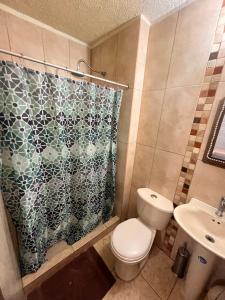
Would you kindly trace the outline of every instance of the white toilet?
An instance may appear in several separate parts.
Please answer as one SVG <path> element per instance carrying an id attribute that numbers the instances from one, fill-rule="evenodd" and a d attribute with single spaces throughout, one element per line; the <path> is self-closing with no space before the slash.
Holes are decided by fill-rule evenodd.
<path id="1" fill-rule="evenodd" d="M 115 229 L 112 235 L 111 242 L 111 249 L 116 259 L 115 264 L 115 271 L 119 278 L 126 281 L 130 281 L 136 277 L 145 263 L 147 259 L 155 237 L 156 231 L 164 229 L 167 225 L 174 209 L 171 201 L 148 188 L 141 188 L 137 190 L 137 206 L 138 218 L 131 218 L 119 224 Z"/>

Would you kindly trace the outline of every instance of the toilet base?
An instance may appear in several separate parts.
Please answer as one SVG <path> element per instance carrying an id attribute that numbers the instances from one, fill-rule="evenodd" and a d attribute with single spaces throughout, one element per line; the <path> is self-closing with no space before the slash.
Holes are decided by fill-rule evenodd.
<path id="1" fill-rule="evenodd" d="M 134 279 L 140 272 L 144 266 L 147 261 L 148 257 L 148 254 L 144 259 L 139 262 L 135 263 L 126 263 L 116 258 L 115 265 L 115 271 L 117 276 L 122 280 L 126 281 L 130 281 Z"/>
<path id="2" fill-rule="evenodd" d="M 135 262 L 126 262 L 125 260 L 121 260 L 118 256 L 113 247 L 112 243 L 111 242 L 111 247 L 113 254 L 114 252 L 115 260 L 115 271 L 118 277 L 122 280 L 126 281 L 130 281 L 134 279 L 140 272 L 144 266 L 147 261 L 149 254 L 151 250 L 156 233 L 156 231 L 155 229 L 151 229 L 149 227 L 149 230 L 151 230 L 151 239 L 147 254 L 139 261 Z"/>

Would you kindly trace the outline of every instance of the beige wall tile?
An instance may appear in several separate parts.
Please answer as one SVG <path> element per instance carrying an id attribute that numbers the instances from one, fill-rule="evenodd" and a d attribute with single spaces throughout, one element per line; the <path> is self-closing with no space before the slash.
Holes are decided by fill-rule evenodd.
<path id="1" fill-rule="evenodd" d="M 193 197 L 205 202 L 212 206 L 217 207 L 219 203 L 221 196 L 225 195 L 225 169 L 213 166 L 202 162 L 202 161 L 198 160 L 192 181 L 189 192 L 188 197 L 189 199 Z"/>
<path id="2" fill-rule="evenodd" d="M 71 67 L 75 69 L 78 58 L 84 58 L 88 61 L 90 61 L 90 50 L 86 47 L 78 44 L 72 41 L 69 41 L 61 36 L 41 28 L 33 24 L 8 13 L 0 11 L 0 32 L 1 30 L 0 43 L 3 48 L 9 50 L 11 44 L 11 50 L 29 56 L 42 60 L 46 60 L 59 65 Z M 0 58 L 2 58 L 20 63 L 27 67 L 44 72 L 46 70 L 50 72 L 54 70 L 54 73 L 61 75 L 71 76 L 67 72 L 57 71 L 52 68 L 47 68 L 43 65 L 21 59 L 0 54 Z M 46 50 L 44 54 L 44 45 L 46 48 L 46 39 L 48 46 L 45 50 Z M 8 39 L 9 32 L 10 44 Z M 70 45 L 70 49 L 68 48 L 68 44 Z M 8 27 L 8 33 L 6 28 Z M 43 40 L 45 41 L 43 46 Z M 70 58 L 68 57 L 70 52 Z"/>
<path id="3" fill-rule="evenodd" d="M 152 173 L 150 183 L 150 188 L 161 194 L 171 200 L 173 200 L 174 195 L 177 183 L 181 168 L 183 160 L 183 156 L 173 153 L 164 151 L 157 149 L 155 155 L 152 169 Z"/>
<path id="4" fill-rule="evenodd" d="M 49 31 L 43 29 L 43 42 L 44 48 L 45 60 L 51 63 L 63 66 L 64 67 L 69 67 L 69 43 L 68 39 Z M 48 67 L 47 66 L 47 71 L 49 72 L 53 72 L 61 76 L 69 76 L 67 72 L 53 69 L 54 68 Z"/>
<path id="5" fill-rule="evenodd" d="M 137 187 L 133 186 L 131 186 L 131 188 L 129 200 L 128 214 L 128 218 L 133 218 L 137 217 Z"/>
<path id="6" fill-rule="evenodd" d="M 133 89 L 127 89 L 129 90 L 125 90 L 123 96 L 120 111 L 119 121 L 118 128 L 118 140 L 122 142 L 127 143 L 129 138 L 130 123 L 131 117 L 132 106 L 133 96 Z"/>
<path id="7" fill-rule="evenodd" d="M 100 70 L 102 65 L 101 60 L 101 52 L 102 48 L 101 45 L 98 46 L 90 50 L 90 58 L 91 64 L 93 68 L 98 70 L 98 69 Z"/>
<path id="8" fill-rule="evenodd" d="M 129 89 L 124 91 L 120 112 L 120 115 L 118 129 L 118 140 L 125 143 L 132 143 L 136 142 L 137 136 L 139 119 L 141 102 L 141 92 L 138 90 Z"/>
<path id="9" fill-rule="evenodd" d="M 156 143 L 157 135 L 162 107 L 164 92 L 163 90 L 154 91 L 148 90 L 144 90 L 142 94 L 142 98 L 140 118 L 138 132 L 138 138 L 137 140 L 139 144 L 141 144 L 154 147 Z"/>
<path id="10" fill-rule="evenodd" d="M 116 80 L 116 68 L 117 50 L 118 38 L 118 34 L 111 37 L 98 46 L 92 49 L 91 50 L 91 64 L 93 68 L 99 71 L 103 71 L 107 72 L 107 74 L 105 78 L 111 80 Z"/>
<path id="11" fill-rule="evenodd" d="M 113 36 L 104 42 L 101 46 L 102 50 L 101 51 L 101 66 L 100 71 L 104 71 L 108 73 L 107 74 L 105 78 L 112 80 L 116 80 L 116 62 L 117 50 L 118 36 L 117 35 Z"/>
<path id="12" fill-rule="evenodd" d="M 42 60 L 44 60 L 44 53 L 42 39 L 42 31 L 39 27 L 35 25 L 10 14 L 7 14 L 7 24 L 10 42 L 11 48 L 12 51 L 20 53 L 32 57 Z M 27 67 L 33 68 L 40 71 L 45 71 L 45 66 L 39 64 L 18 58 L 13 57 L 13 61 L 15 61 Z"/>
<path id="13" fill-rule="evenodd" d="M 90 63 L 90 49 L 82 45 L 76 43 L 70 40 L 69 43 L 69 67 L 72 69 L 76 69 L 77 63 L 79 59 L 83 59 Z M 85 73 L 90 73 L 90 69 L 83 63 L 79 66 L 81 66 L 81 71 Z"/>
<path id="14" fill-rule="evenodd" d="M 6 50 L 10 50 L 10 45 L 7 31 L 6 18 L 6 13 L 0 10 L 0 43 L 1 46 L 0 47 Z M 11 60 L 11 57 L 8 55 L 7 55 L 0 53 L 0 59 L 3 60 Z"/>
<path id="15" fill-rule="evenodd" d="M 182 86 L 186 85 L 201 84 L 205 71 L 206 65 L 209 55 L 211 49 L 221 5 L 221 1 L 217 0 L 213 1 L 209 0 L 199 0 L 194 2 L 180 11 L 178 21 L 173 51 L 172 55 L 168 81 L 168 87 Z"/>
<path id="16" fill-rule="evenodd" d="M 118 41 L 116 69 L 116 76 L 118 81 L 124 83 L 128 83 L 130 88 L 134 88 L 134 82 L 136 62 L 138 44 L 139 34 L 140 21 L 141 20 L 137 19 L 129 26 L 127 27 L 123 30 L 119 32 L 118 37 Z"/>
<path id="17" fill-rule="evenodd" d="M 150 31 L 148 43 L 148 49 L 146 66 L 145 73 L 144 89 L 162 89 L 166 87 L 166 83 L 167 79 L 171 55 L 174 38 L 176 25 L 178 16 L 178 13 L 175 13 L 156 24 L 155 24 L 150 27 Z"/>
<path id="18" fill-rule="evenodd" d="M 101 45 L 100 45 L 96 47 L 92 49 L 91 48 L 90 56 L 91 66 L 95 69 L 97 70 L 101 70 L 102 64 L 102 57 L 101 52 L 102 54 L 102 49 Z M 99 81 L 97 80 L 91 79 L 91 82 L 98 84 L 99 84 Z"/>
<path id="19" fill-rule="evenodd" d="M 116 65 L 117 79 L 118 82 L 129 85 L 129 88 L 133 88 L 134 86 L 135 69 L 136 65 L 133 58 L 128 58 L 126 62 L 126 60 L 118 59 L 118 61 Z"/>
<path id="20" fill-rule="evenodd" d="M 97 68 L 108 72 L 109 78 L 114 79 L 120 82 L 129 84 L 130 89 L 124 91 L 124 94 L 121 107 L 118 129 L 118 155 L 117 178 L 117 201 L 115 211 L 122 219 L 126 217 L 130 191 L 136 144 L 140 111 L 141 101 L 141 90 L 143 85 L 143 81 L 145 64 L 145 59 L 147 48 L 147 42 L 149 30 L 149 26 L 139 18 L 130 23 L 130 25 L 91 50 L 91 61 L 94 68 Z"/>
<path id="21" fill-rule="evenodd" d="M 145 146 L 143 145 L 137 144 L 135 156 L 132 184 L 136 186 L 142 187 L 146 187 L 149 182 L 151 173 L 152 165 L 154 154 L 154 148 Z"/>
<path id="22" fill-rule="evenodd" d="M 157 143 L 157 147 L 164 150 L 180 154 L 184 154 L 185 152 L 192 124 L 200 90 L 201 86 L 191 86 L 193 87 L 188 87 L 167 89 L 165 95 L 163 105 L 162 113 L 159 130 Z"/>

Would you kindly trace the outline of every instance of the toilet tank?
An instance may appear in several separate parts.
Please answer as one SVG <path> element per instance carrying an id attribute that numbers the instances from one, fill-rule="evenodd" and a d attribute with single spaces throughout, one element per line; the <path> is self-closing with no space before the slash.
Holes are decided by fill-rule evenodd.
<path id="1" fill-rule="evenodd" d="M 165 229 L 173 213 L 174 208 L 173 205 L 172 201 L 171 201 L 158 193 L 148 188 L 141 188 L 137 190 L 137 210 L 139 218 L 148 226 L 154 229 L 159 230 Z"/>

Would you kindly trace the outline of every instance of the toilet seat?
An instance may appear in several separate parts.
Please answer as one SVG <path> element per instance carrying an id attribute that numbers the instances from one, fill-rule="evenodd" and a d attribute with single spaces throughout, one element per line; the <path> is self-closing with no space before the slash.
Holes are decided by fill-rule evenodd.
<path id="1" fill-rule="evenodd" d="M 152 244 L 151 242 L 154 237 L 154 232 L 144 224 L 140 220 L 136 218 L 132 218 L 119 224 L 114 231 L 111 240 L 111 246 L 112 250 L 117 257 L 122 260 L 126 262 L 133 262 L 131 263 L 137 262 L 141 260 L 146 256 L 147 256 L 150 250 Z"/>

